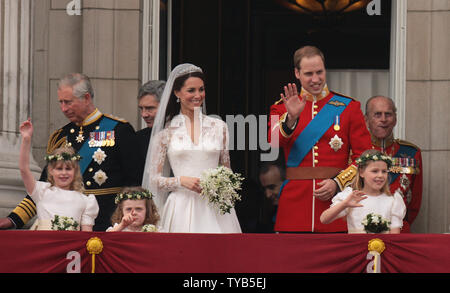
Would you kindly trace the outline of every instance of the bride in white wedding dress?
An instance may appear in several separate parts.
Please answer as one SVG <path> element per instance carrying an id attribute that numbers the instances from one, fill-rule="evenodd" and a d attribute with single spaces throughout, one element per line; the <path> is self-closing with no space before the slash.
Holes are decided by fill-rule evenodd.
<path id="1" fill-rule="evenodd" d="M 204 75 L 200 68 L 191 64 L 181 64 L 174 68 L 167 81 L 161 100 L 152 133 L 144 176 L 143 186 L 148 187 L 155 196 L 155 202 L 162 213 L 161 220 L 162 230 L 166 232 L 195 233 L 242 233 L 234 208 L 229 214 L 221 215 L 204 197 L 200 196 L 199 177 L 204 170 L 216 168 L 219 164 L 231 168 L 228 147 L 228 130 L 226 124 L 222 120 L 206 116 L 201 109 L 205 99 Z M 166 201 L 166 195 L 170 193 Z"/>

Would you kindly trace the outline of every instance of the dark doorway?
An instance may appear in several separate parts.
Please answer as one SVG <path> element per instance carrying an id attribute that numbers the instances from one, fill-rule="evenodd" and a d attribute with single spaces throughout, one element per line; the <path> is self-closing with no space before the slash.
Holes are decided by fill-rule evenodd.
<path id="1" fill-rule="evenodd" d="M 325 53 L 327 69 L 389 69 L 391 2 L 388 0 L 381 1 L 381 16 L 369 16 L 364 9 L 333 18 L 323 18 L 297 13 L 282 6 L 275 0 L 173 0 L 172 65 L 188 62 L 201 66 L 206 75 L 207 105 L 208 114 L 217 114 L 225 120 L 225 115 L 268 115 L 270 105 L 277 101 L 282 88 L 288 82 L 294 82 L 292 56 L 296 49 L 304 45 L 311 44 L 316 45 Z M 246 177 L 257 179 L 261 149 L 252 150 L 248 149 L 230 151 L 233 170 L 241 173 Z"/>

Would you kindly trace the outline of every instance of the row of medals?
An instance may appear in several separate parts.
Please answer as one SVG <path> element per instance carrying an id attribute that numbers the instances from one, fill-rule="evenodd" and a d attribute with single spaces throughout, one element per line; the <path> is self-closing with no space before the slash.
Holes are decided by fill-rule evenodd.
<path id="1" fill-rule="evenodd" d="M 114 131 L 110 131 L 112 132 L 108 132 L 110 138 L 101 138 L 100 140 L 100 136 L 106 132 L 91 132 L 90 134 L 89 147 L 111 147 L 115 145 Z M 80 143 L 85 140 L 84 139 L 83 132 L 81 128 L 76 139 L 77 142 Z M 75 132 L 71 128 L 71 133 Z"/>
<path id="2" fill-rule="evenodd" d="M 413 158 L 409 158 L 393 157 L 393 165 L 391 166 L 389 171 L 393 173 L 397 173 L 414 174 L 418 173 L 418 169 L 416 165 L 416 160 Z"/>
<path id="3" fill-rule="evenodd" d="M 92 134 L 91 137 L 88 143 L 89 145 L 89 147 L 111 147 L 115 145 L 115 140 L 114 138 L 110 139 L 103 139 L 97 140 L 92 137 Z"/>
<path id="4" fill-rule="evenodd" d="M 419 172 L 419 167 L 417 163 L 415 158 L 407 157 L 394 157 L 393 154 L 386 154 L 392 157 L 393 163 L 389 170 L 392 173 L 414 174 L 420 173 Z"/>

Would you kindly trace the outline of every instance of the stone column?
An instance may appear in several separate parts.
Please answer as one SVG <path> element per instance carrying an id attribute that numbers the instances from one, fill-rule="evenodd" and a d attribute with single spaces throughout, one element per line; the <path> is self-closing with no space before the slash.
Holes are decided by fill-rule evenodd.
<path id="1" fill-rule="evenodd" d="M 3 0 L 0 5 L 0 112 L 1 116 L 0 121 L 0 217 L 7 215 L 23 198 L 26 194 L 18 167 L 20 141 L 19 124 L 30 116 L 31 102 L 31 87 L 32 83 L 31 76 L 31 29 L 33 0 Z M 40 170 L 35 161 L 31 158 L 31 168 L 37 178 L 40 174 Z"/>
<path id="2" fill-rule="evenodd" d="M 431 1 L 409 0 L 407 18 L 408 27 L 407 38 L 406 89 L 405 116 L 405 138 L 422 148 L 424 187 L 421 208 L 418 216 L 412 226 L 412 231 L 418 233 L 450 233 L 450 130 L 448 126 L 450 122 L 449 114 L 450 110 L 450 0 L 435 0 Z"/>
<path id="3" fill-rule="evenodd" d="M 124 0 L 98 1 L 87 0 L 83 1 L 82 12 L 83 29 L 82 34 L 82 71 L 90 77 L 94 87 L 95 94 L 94 103 L 104 113 L 110 113 L 123 118 L 130 122 L 138 130 L 139 118 L 137 104 L 137 92 L 141 83 L 140 74 L 140 41 L 141 29 L 140 0 Z"/>

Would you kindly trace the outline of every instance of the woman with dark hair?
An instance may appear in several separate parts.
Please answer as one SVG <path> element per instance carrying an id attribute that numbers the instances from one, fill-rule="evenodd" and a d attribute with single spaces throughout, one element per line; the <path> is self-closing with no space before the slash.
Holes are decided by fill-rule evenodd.
<path id="1" fill-rule="evenodd" d="M 191 64 L 181 64 L 174 68 L 167 81 L 154 123 L 146 165 L 143 186 L 151 190 L 155 197 L 155 203 L 162 212 L 161 224 L 164 231 L 170 232 L 197 233 L 242 233 L 234 208 L 227 214 L 221 214 L 201 195 L 200 180 L 201 173 L 208 169 L 213 169 L 220 165 L 230 168 L 230 159 L 228 149 L 228 132 L 227 125 L 221 120 L 206 116 L 204 103 L 205 95 L 204 75 L 200 68 Z"/>

